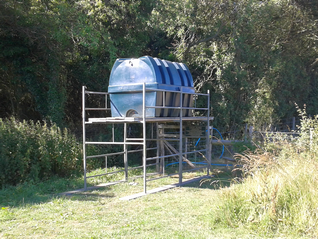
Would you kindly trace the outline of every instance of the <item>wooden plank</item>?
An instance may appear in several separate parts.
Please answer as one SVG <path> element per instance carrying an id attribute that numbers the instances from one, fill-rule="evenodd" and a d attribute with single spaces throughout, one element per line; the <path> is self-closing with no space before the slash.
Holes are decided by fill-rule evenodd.
<path id="1" fill-rule="evenodd" d="M 176 154 L 179 154 L 179 152 L 169 143 L 165 140 L 164 143 L 168 148 L 170 148 L 171 151 Z M 183 161 L 185 161 L 190 167 L 195 168 L 194 164 L 189 160 L 183 156 L 182 157 Z"/>
<path id="2" fill-rule="evenodd" d="M 185 131 L 185 135 L 187 136 L 204 137 L 206 136 L 206 127 L 202 126 L 195 126 L 193 127 L 187 127 Z"/>
<path id="3" fill-rule="evenodd" d="M 126 123 L 134 122 L 138 123 L 137 122 L 141 123 L 143 120 L 143 118 L 125 117 L 108 117 L 104 118 L 88 118 L 88 121 L 85 122 L 85 124 L 100 123 L 123 123 L 128 122 Z M 146 118 L 146 122 L 175 122 L 179 123 L 180 121 L 180 117 L 149 117 L 151 118 Z M 209 119 L 210 121 L 214 119 L 214 117 L 208 117 L 210 118 L 197 116 L 198 117 L 182 117 L 183 122 L 184 121 L 205 121 Z"/>
<path id="4" fill-rule="evenodd" d="M 230 145 L 234 143 L 242 143 L 245 141 L 235 140 L 212 140 L 212 145 Z"/>
<path id="5" fill-rule="evenodd" d="M 160 124 L 158 127 L 158 128 L 163 129 L 178 129 L 181 127 L 178 125 L 170 125 Z"/>

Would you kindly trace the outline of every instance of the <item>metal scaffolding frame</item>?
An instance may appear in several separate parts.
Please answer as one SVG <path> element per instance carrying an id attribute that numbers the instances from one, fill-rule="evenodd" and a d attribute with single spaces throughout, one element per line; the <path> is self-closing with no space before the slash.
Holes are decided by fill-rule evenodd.
<path id="1" fill-rule="evenodd" d="M 206 94 L 198 93 L 191 93 L 194 100 L 194 107 L 183 107 L 183 98 L 185 94 L 191 94 L 182 91 L 182 86 L 179 91 L 170 91 L 158 89 L 148 89 L 143 82 L 141 91 L 129 91 L 129 93 L 142 93 L 143 112 L 142 117 L 104 117 L 90 118 L 86 116 L 88 111 L 110 111 L 110 101 L 108 92 L 102 92 L 88 91 L 84 85 L 82 88 L 82 119 L 83 141 L 83 156 L 84 178 L 84 190 L 87 190 L 87 179 L 121 172 L 124 172 L 124 179 L 118 182 L 123 182 L 128 181 L 128 171 L 133 169 L 142 168 L 143 172 L 143 193 L 147 195 L 147 182 L 173 175 L 171 174 L 165 174 L 165 159 L 173 157 L 178 159 L 178 168 L 179 184 L 182 184 L 182 178 L 183 172 L 206 168 L 209 176 L 211 164 L 211 150 L 212 128 L 210 123 L 214 119 L 210 115 L 210 95 L 209 90 Z M 185 137 L 183 132 L 185 122 L 193 122 L 197 121 L 205 122 L 206 126 L 205 135 L 205 149 L 188 151 L 187 142 L 191 136 Z M 99 124 L 112 125 L 112 141 L 108 142 L 102 141 L 88 141 L 86 138 L 86 127 L 89 125 L 97 125 Z M 105 157 L 106 173 L 92 176 L 87 176 L 87 159 Z M 107 145 L 112 146 L 119 145 L 123 145 L 123 150 L 119 152 L 109 153 L 94 155 L 87 155 L 87 145 Z M 197 155 L 199 152 L 207 161 L 206 166 L 193 168 L 188 170 L 184 170 L 183 162 L 187 160 L 187 156 L 191 154 Z M 178 117 L 146 117 L 146 108 L 165 109 L 176 109 L 180 112 Z M 113 172 L 107 172 L 107 158 L 116 155 L 124 155 L 124 168 Z M 157 92 L 163 93 L 163 101 L 161 106 L 146 106 L 146 92 Z M 86 107 L 86 95 L 100 95 L 104 96 L 104 107 Z M 127 124 L 142 124 L 142 137 L 138 138 L 131 138 L 127 137 Z M 142 165 L 135 167 L 128 167 L 128 153 L 142 152 Z M 166 93 L 176 93 L 180 98 L 180 106 L 166 106 L 165 97 Z M 114 132 L 114 124 L 123 124 L 123 130 L 124 132 L 123 141 L 115 141 Z M 167 139 L 165 133 L 165 128 L 169 128 L 171 123 L 178 125 L 173 127 L 178 128 L 179 135 L 174 135 L 175 138 L 171 138 Z M 155 166 L 160 177 L 152 178 L 147 180 L 147 167 Z M 187 117 L 183 116 L 183 110 L 191 110 L 193 113 L 198 112 L 205 116 L 195 116 Z M 152 129 L 156 128 L 156 138 L 152 130 L 151 138 L 147 138 L 146 125 L 151 123 Z M 199 97 L 206 97 L 206 107 L 197 107 L 196 100 Z M 128 150 L 128 145 L 140 145 L 143 149 Z M 156 150 L 156 157 L 147 157 L 147 151 Z M 178 150 L 171 146 L 169 142 L 177 141 L 179 145 Z M 147 148 L 147 142 L 154 141 L 157 147 Z M 166 148 L 171 153 L 167 155 L 164 153 Z"/>

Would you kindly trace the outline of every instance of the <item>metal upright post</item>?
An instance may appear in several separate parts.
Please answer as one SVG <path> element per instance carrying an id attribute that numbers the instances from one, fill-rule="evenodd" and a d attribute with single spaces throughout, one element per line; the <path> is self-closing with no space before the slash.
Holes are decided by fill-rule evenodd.
<path id="1" fill-rule="evenodd" d="M 108 170 L 107 171 L 108 163 L 108 156 L 105 156 L 105 168 L 106 174 Z"/>
<path id="2" fill-rule="evenodd" d="M 88 189 L 87 188 L 86 168 L 86 139 L 85 122 L 85 91 L 86 87 L 84 86 L 82 86 L 82 121 L 83 139 L 83 159 L 84 177 L 84 190 Z"/>
<path id="3" fill-rule="evenodd" d="M 183 183 L 182 182 L 182 178 L 183 164 L 183 143 L 182 139 L 183 135 L 182 136 L 183 126 L 182 116 L 183 114 L 183 90 L 181 86 L 180 89 L 180 115 L 179 122 L 180 126 L 179 135 L 180 140 L 179 143 L 179 184 Z"/>
<path id="4" fill-rule="evenodd" d="M 294 116 L 292 119 L 292 130 L 293 132 L 296 128 L 296 120 Z"/>
<path id="5" fill-rule="evenodd" d="M 211 168 L 211 137 L 210 120 L 210 92 L 209 90 L 207 91 L 208 97 L 207 104 L 208 108 L 207 117 L 207 129 L 206 144 L 207 142 L 206 149 L 206 155 L 208 167 L 207 168 L 207 175 L 209 175 Z"/>
<path id="6" fill-rule="evenodd" d="M 144 187 L 144 191 L 145 195 L 147 193 L 146 178 L 146 160 L 147 156 L 146 143 L 146 86 L 144 82 L 143 84 L 143 171 Z"/>
<path id="7" fill-rule="evenodd" d="M 107 94 L 105 94 L 105 109 L 109 108 L 108 107 Z M 107 110 L 105 110 L 106 116 L 107 118 L 107 112 L 106 114 Z"/>
<path id="8" fill-rule="evenodd" d="M 112 124 L 112 142 L 115 142 L 115 135 L 114 124 Z"/>
<path id="9" fill-rule="evenodd" d="M 184 151 L 187 156 L 188 148 L 188 137 L 185 137 L 185 147 Z"/>
<path id="10" fill-rule="evenodd" d="M 125 181 L 129 180 L 128 179 L 128 163 L 127 142 L 127 123 L 124 123 L 124 143 L 123 147 L 124 153 L 124 159 L 125 175 Z"/>
<path id="11" fill-rule="evenodd" d="M 160 125 L 159 133 L 159 137 L 160 141 L 159 140 L 160 150 L 160 156 L 164 156 L 165 156 L 164 141 L 164 136 L 162 136 L 166 133 L 165 132 L 163 124 Z M 160 171 L 164 177 L 165 174 L 165 158 L 163 157 L 160 160 Z"/>
<path id="12" fill-rule="evenodd" d="M 155 123 L 156 127 L 156 137 L 157 141 L 156 142 L 157 150 L 156 154 L 157 152 L 156 165 L 156 171 L 159 173 L 161 173 L 159 162 L 160 163 L 159 157 L 160 155 L 160 148 L 159 133 L 158 122 Z"/>

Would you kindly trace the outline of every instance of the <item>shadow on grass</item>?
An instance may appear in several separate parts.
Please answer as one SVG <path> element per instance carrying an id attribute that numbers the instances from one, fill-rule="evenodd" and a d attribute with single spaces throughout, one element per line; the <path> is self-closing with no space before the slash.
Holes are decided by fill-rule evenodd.
<path id="1" fill-rule="evenodd" d="M 114 193 L 105 193 L 101 194 L 95 193 L 86 192 L 84 193 L 77 193 L 69 195 L 62 196 L 65 198 L 69 198 L 70 200 L 81 201 L 98 201 L 102 198 L 112 198 L 116 196 Z M 107 187 L 105 187 L 104 190 L 106 189 L 107 191 Z"/>
<path id="2" fill-rule="evenodd" d="M 63 178 L 53 178 L 49 180 L 41 182 L 31 182 L 25 183 L 15 186 L 10 186 L 4 189 L 0 190 L 0 208 L 4 207 L 24 207 L 30 205 L 45 203 L 50 201 L 56 198 L 70 198 L 76 200 L 87 200 L 94 201 L 101 197 L 114 197 L 113 193 L 105 194 L 103 191 L 103 194 L 98 194 L 94 189 L 94 193 L 88 192 L 83 192 L 75 194 L 71 194 L 70 196 L 63 195 L 65 196 L 58 195 L 64 191 L 76 190 L 84 186 L 83 178 L 78 178 L 71 178 L 67 179 Z M 109 190 L 106 186 L 102 191 Z"/>
<path id="3" fill-rule="evenodd" d="M 112 187 L 99 187 L 94 186 L 92 190 L 85 191 L 81 190 L 84 184 L 82 176 L 77 178 L 71 178 L 67 179 L 63 178 L 53 178 L 49 180 L 35 183 L 31 182 L 26 183 L 15 186 L 11 186 L 7 188 L 0 190 L 0 208 L 12 207 L 10 208 L 19 207 L 24 207 L 30 205 L 45 203 L 57 198 L 65 198 L 70 200 L 87 201 L 97 201 L 101 198 L 111 198 L 116 196 L 112 191 L 111 193 Z M 189 187 L 216 190 L 225 187 L 229 187 L 233 182 L 233 176 L 230 168 L 221 168 L 214 168 L 211 173 L 214 176 L 183 185 L 182 187 Z M 94 185 L 86 185 L 89 187 Z M 76 192 L 72 192 L 73 189 Z"/>
<path id="4" fill-rule="evenodd" d="M 201 179 L 201 180 L 190 183 L 183 186 L 181 187 L 189 187 L 207 189 L 217 190 L 218 189 L 228 187 L 234 182 L 236 176 L 233 175 L 231 171 L 233 169 L 229 168 L 221 168 L 219 169 L 215 169 L 211 172 L 212 176 L 208 178 Z"/>

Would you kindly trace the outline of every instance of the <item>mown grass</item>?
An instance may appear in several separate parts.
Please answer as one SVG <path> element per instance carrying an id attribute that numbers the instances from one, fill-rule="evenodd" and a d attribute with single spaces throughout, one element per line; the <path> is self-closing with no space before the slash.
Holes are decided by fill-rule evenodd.
<path id="1" fill-rule="evenodd" d="M 302 158 L 284 161 L 273 158 L 271 154 L 245 155 L 244 159 L 251 161 L 244 165 L 250 167 L 244 172 L 250 174 L 240 183 L 233 183 L 228 170 L 222 173 L 218 168 L 214 170 L 214 177 L 185 186 L 155 194 L 148 195 L 131 201 L 123 201 L 119 198 L 143 191 L 142 178 L 92 191 L 83 192 L 62 197 L 59 193 L 83 187 L 83 178 L 63 179 L 57 178 L 37 184 L 27 183 L 5 189 L 0 191 L 0 238 L 313 238 L 317 237 L 317 221 L 318 199 L 316 189 L 318 183 L 316 169 L 318 164 L 315 160 L 309 161 L 311 155 L 307 158 Z M 179 178 L 167 178 L 151 182 L 150 188 L 176 182 Z M 101 177 L 91 180 L 89 186 L 104 182 L 106 178 Z M 195 175 L 185 174 L 185 178 Z M 111 180 L 119 179 L 123 176 L 119 176 Z M 100 170 L 94 172 L 99 175 Z"/>
<path id="2" fill-rule="evenodd" d="M 150 195 L 131 201 L 123 201 L 118 198 L 139 192 L 142 187 L 142 179 L 136 179 L 133 184 L 129 182 L 99 189 L 94 191 L 84 192 L 67 196 L 58 196 L 58 193 L 72 189 L 82 187 L 83 179 L 73 179 L 69 180 L 55 179 L 35 185 L 31 184 L 26 184 L 2 190 L 0 194 L 0 238 L 7 238 L 138 238 L 212 238 L 216 237 L 233 238 L 237 235 L 246 233 L 243 229 L 234 231 L 230 228 L 217 229 L 212 227 L 211 220 L 214 209 L 213 205 L 217 199 L 217 193 L 206 183 L 203 187 L 199 186 L 200 182 L 188 186 Z M 157 185 L 161 183 L 155 181 Z"/>

